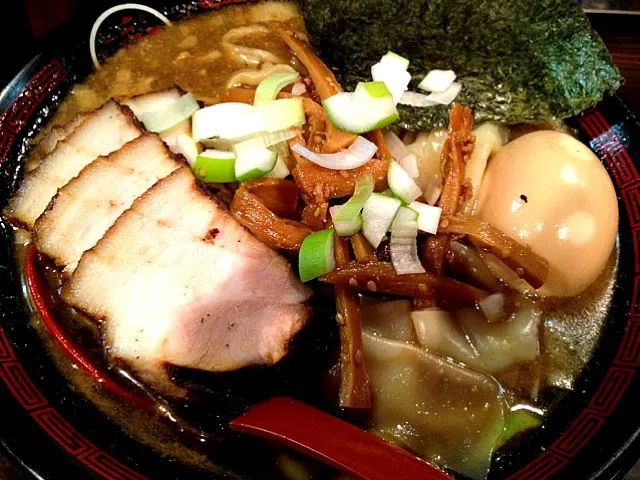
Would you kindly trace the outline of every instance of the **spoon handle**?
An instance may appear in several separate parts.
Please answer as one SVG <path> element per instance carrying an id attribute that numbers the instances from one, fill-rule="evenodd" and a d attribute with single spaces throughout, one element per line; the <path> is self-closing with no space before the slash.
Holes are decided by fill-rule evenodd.
<path id="1" fill-rule="evenodd" d="M 230 425 L 233 430 L 267 438 L 288 446 L 300 452 L 313 457 L 347 474 L 359 479 L 374 480 L 404 479 L 441 480 L 453 480 L 450 476 L 411 454 L 363 430 L 326 413 L 287 397 L 279 397 L 259 404 L 251 409 L 245 414 L 233 420 Z"/>

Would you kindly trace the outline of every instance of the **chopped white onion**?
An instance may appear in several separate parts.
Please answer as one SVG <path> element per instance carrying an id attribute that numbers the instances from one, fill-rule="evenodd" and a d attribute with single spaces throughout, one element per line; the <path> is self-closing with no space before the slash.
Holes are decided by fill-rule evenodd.
<path id="1" fill-rule="evenodd" d="M 452 84 L 456 78 L 456 74 L 451 70 L 439 70 L 435 69 L 430 71 L 420 83 L 417 88 L 430 92 L 445 92 Z"/>
<path id="2" fill-rule="evenodd" d="M 399 102 L 400 104 L 418 107 L 431 107 L 439 104 L 448 105 L 453 102 L 460 92 L 462 87 L 460 83 L 454 81 L 447 90 L 443 92 L 436 92 L 426 95 L 415 92 L 404 92 Z"/>
<path id="3" fill-rule="evenodd" d="M 452 103 L 456 98 L 461 91 L 462 85 L 458 82 L 453 82 L 448 89 L 443 92 L 434 92 L 429 95 L 429 99 L 439 104 L 448 105 Z"/>
<path id="4" fill-rule="evenodd" d="M 417 158 L 414 154 L 410 154 L 405 157 L 401 159 L 398 159 L 398 162 L 403 169 L 408 173 L 411 178 L 415 180 L 419 178 L 420 175 Z"/>
<path id="5" fill-rule="evenodd" d="M 399 160 L 412 153 L 411 152 L 398 136 L 392 130 L 387 130 L 384 135 L 384 138 L 390 153 L 395 158 L 393 159 Z"/>
<path id="6" fill-rule="evenodd" d="M 331 154 L 318 154 L 299 144 L 292 145 L 292 149 L 301 156 L 325 168 L 336 170 L 351 170 L 363 166 L 371 160 L 377 151 L 377 146 L 363 137 L 359 135 L 355 142 L 346 150 L 342 152 Z"/>
<path id="7" fill-rule="evenodd" d="M 423 195 L 428 204 L 434 206 L 438 201 L 441 195 L 442 191 L 442 187 L 432 184 L 428 186 Z"/>
<path id="8" fill-rule="evenodd" d="M 307 91 L 306 86 L 303 82 L 298 82 L 293 85 L 293 86 L 291 90 L 292 95 L 299 96 L 303 95 Z"/>
<path id="9" fill-rule="evenodd" d="M 416 107 L 429 107 L 433 106 L 438 105 L 438 103 L 430 99 L 428 95 L 423 94 L 409 91 L 405 91 L 400 99 L 399 104 L 411 106 Z"/>
<path id="10" fill-rule="evenodd" d="M 419 178 L 419 170 L 416 156 L 412 153 L 397 135 L 391 131 L 387 131 L 384 136 L 388 148 L 392 156 L 413 179 Z"/>

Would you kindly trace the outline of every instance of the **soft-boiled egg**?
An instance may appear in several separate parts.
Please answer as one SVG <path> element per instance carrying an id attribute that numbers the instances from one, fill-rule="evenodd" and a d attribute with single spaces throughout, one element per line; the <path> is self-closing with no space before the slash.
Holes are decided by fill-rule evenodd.
<path id="1" fill-rule="evenodd" d="M 538 131 L 523 135 L 505 146 L 490 160 L 480 190 L 477 212 L 481 219 L 495 226 L 522 243 L 529 245 L 534 252 L 548 260 L 550 267 L 549 278 L 540 291 L 543 295 L 570 296 L 579 293 L 589 286 L 603 270 L 614 247 L 618 226 L 618 207 L 616 194 L 610 178 L 602 164 L 589 148 L 570 135 L 554 131 Z"/>

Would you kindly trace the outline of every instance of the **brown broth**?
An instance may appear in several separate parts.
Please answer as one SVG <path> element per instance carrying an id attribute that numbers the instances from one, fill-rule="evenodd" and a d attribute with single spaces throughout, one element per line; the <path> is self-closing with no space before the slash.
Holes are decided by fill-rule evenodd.
<path id="1" fill-rule="evenodd" d="M 176 24 L 120 50 L 84 81 L 76 85 L 61 105 L 51 124 L 63 124 L 82 112 L 93 110 L 112 98 L 128 97 L 168 88 L 176 85 L 193 94 L 196 98 L 209 104 L 219 102 L 231 75 L 241 69 L 256 70 L 255 66 L 251 68 L 221 47 L 223 35 L 234 28 L 250 25 L 265 25 L 268 30 L 267 34 L 258 32 L 242 37 L 237 43 L 242 46 L 263 49 L 273 53 L 285 64 L 297 65 L 290 51 L 277 34 L 278 29 L 286 28 L 304 32 L 303 20 L 295 3 L 275 1 L 249 5 L 235 5 L 199 15 Z"/>
<path id="2" fill-rule="evenodd" d="M 279 28 L 291 28 L 303 32 L 305 27 L 295 4 L 286 2 L 265 2 L 255 5 L 231 6 L 186 20 L 121 50 L 84 81 L 76 85 L 61 105 L 50 125 L 63 124 L 82 112 L 93 110 L 111 98 L 123 98 L 163 89 L 176 85 L 207 104 L 220 102 L 229 78 L 240 69 L 254 70 L 220 46 L 224 34 L 234 28 L 257 24 L 266 26 L 269 32 L 260 30 L 243 37 L 238 43 L 245 47 L 265 49 L 274 54 L 284 63 L 300 70 L 289 50 L 276 33 Z M 612 255 L 606 270 L 589 290 L 577 298 L 562 302 L 547 302 L 541 344 L 541 355 L 538 361 L 503 373 L 504 383 L 511 387 L 510 399 L 515 403 L 524 402 L 544 411 L 557 401 L 559 397 L 546 404 L 538 404 L 530 398 L 536 397 L 538 389 L 549 387 L 569 391 L 593 353 L 610 308 L 618 257 L 616 250 Z M 39 335 L 61 373 L 69 383 L 128 434 L 164 454 L 201 469 L 219 473 L 228 473 L 211 454 L 225 437 L 223 430 L 203 433 L 189 421 L 182 421 L 172 406 L 157 398 L 157 410 L 151 413 L 126 405 L 107 392 L 90 377 L 75 366 L 50 335 L 31 304 L 31 326 Z M 68 332 L 82 343 L 93 360 L 104 368 L 117 368 L 106 363 L 99 341 L 99 331 L 95 323 L 65 305 L 55 294 L 61 280 L 56 270 L 45 267 L 47 279 L 52 289 L 57 318 Z M 255 468 L 271 471 L 308 469 L 308 464 L 298 464 L 289 452 L 274 447 L 271 454 L 262 458 Z M 313 402 L 332 411 L 335 389 L 324 390 L 331 377 L 325 364 L 324 374 L 316 367 L 317 375 L 309 380 L 316 383 L 321 399 Z M 22 272 L 29 239 L 25 232 L 18 232 L 16 239 L 16 254 Z M 333 341 L 322 358 L 329 357 L 338 340 L 330 331 L 324 338 Z M 314 464 L 311 469 L 323 472 L 322 478 L 329 478 L 334 474 Z M 540 382 L 531 382 L 531 378 L 540 378 Z M 326 324 L 336 326 L 328 318 Z"/>

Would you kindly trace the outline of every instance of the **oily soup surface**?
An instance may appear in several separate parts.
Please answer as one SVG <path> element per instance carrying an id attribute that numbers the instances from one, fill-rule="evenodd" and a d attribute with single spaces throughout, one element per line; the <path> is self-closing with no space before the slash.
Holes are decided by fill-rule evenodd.
<path id="1" fill-rule="evenodd" d="M 111 98 L 119 99 L 177 86 L 191 93 L 199 100 L 209 103 L 219 102 L 232 75 L 244 72 L 268 71 L 273 67 L 296 64 L 287 46 L 276 33 L 279 28 L 287 28 L 304 33 L 304 24 L 296 4 L 287 2 L 265 2 L 253 5 L 237 5 L 206 13 L 180 22 L 121 50 L 104 62 L 101 68 L 75 87 L 61 106 L 52 123 L 57 124 L 65 123 L 80 113 L 95 109 Z"/>

